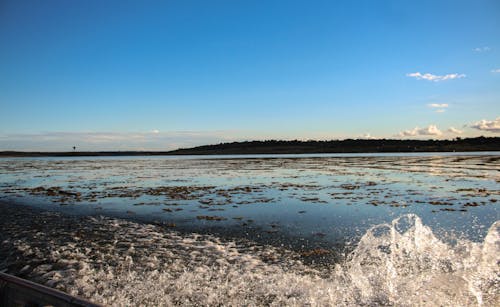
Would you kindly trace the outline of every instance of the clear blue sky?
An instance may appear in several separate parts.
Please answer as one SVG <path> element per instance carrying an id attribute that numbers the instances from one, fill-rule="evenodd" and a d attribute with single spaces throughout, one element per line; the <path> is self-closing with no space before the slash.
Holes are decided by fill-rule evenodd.
<path id="1" fill-rule="evenodd" d="M 482 135 L 500 135 L 500 0 L 403 1 L 65 1 L 0 1 L 0 149 L 41 150 L 65 150 L 75 144 L 81 149 L 167 149 L 222 141 L 256 139 L 321 139 L 369 137 L 407 138 L 446 138 Z"/>

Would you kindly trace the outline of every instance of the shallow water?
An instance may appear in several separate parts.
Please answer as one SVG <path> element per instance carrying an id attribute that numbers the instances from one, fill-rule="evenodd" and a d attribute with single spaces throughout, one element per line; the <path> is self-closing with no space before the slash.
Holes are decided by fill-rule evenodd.
<path id="1" fill-rule="evenodd" d="M 12 214 L 2 247 L 7 251 L 16 250 L 29 267 L 21 269 L 18 264 L 10 264 L 11 269 L 32 279 L 102 303 L 116 305 L 310 305 L 314 306 L 353 305 L 492 305 L 499 300 L 499 244 L 500 153 L 434 154 L 321 155 L 226 157 L 158 157 L 28 158 L 0 159 L 0 200 L 13 204 L 28 204 L 42 209 L 36 226 L 29 213 Z M 47 216 L 46 209 L 83 216 L 84 220 L 63 216 Z"/>
<path id="2" fill-rule="evenodd" d="M 500 155 L 496 153 L 466 154 L 455 154 L 332 155 L 238 156 L 158 157 L 20 158 L 0 160 L 0 196 L 4 199 L 73 213 L 109 215 L 137 220 L 163 222 L 182 230 L 234 235 L 279 245 L 284 244 L 296 249 L 322 246 L 327 247 L 343 245 L 359 238 L 370 227 L 409 213 L 418 214 L 439 236 L 460 235 L 476 241 L 484 238 L 487 228 L 499 218 L 498 200 L 500 196 Z"/>

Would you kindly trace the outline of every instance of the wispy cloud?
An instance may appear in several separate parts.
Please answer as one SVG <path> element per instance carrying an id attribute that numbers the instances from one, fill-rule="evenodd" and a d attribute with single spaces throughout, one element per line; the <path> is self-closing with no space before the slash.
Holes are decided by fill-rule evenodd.
<path id="1" fill-rule="evenodd" d="M 432 108 L 447 108 L 449 105 L 445 103 L 442 104 L 432 103 L 427 105 Z"/>
<path id="2" fill-rule="evenodd" d="M 492 73 L 500 73 L 500 68 L 496 69 L 491 70 Z"/>
<path id="3" fill-rule="evenodd" d="M 462 134 L 463 132 L 463 131 L 453 127 L 451 127 L 446 131 L 453 134 Z"/>
<path id="4" fill-rule="evenodd" d="M 449 106 L 448 104 L 444 103 L 440 104 L 436 103 L 431 103 L 427 105 L 427 106 L 435 110 L 434 111 L 434 112 L 439 113 L 444 113 Z"/>
<path id="5" fill-rule="evenodd" d="M 436 75 L 428 73 L 423 74 L 419 72 L 414 72 L 416 73 L 410 73 L 406 74 L 406 76 L 415 78 L 418 80 L 425 80 L 437 82 L 456 79 L 465 78 L 466 76 L 465 74 L 461 74 L 455 73 L 443 75 Z"/>
<path id="6" fill-rule="evenodd" d="M 491 48 L 487 46 L 483 46 L 485 47 L 478 47 L 471 49 L 475 52 L 481 53 L 482 52 L 487 52 L 491 50 Z"/>
<path id="7" fill-rule="evenodd" d="M 416 127 L 410 130 L 406 130 L 399 133 L 398 136 L 403 137 L 427 136 L 439 136 L 443 134 L 442 131 L 439 130 L 436 125 L 429 125 L 428 127 L 422 128 Z"/>
<path id="8" fill-rule="evenodd" d="M 491 132 L 495 133 L 499 133 L 500 131 L 500 117 L 495 118 L 497 119 L 491 120 L 486 120 L 484 119 L 477 122 L 471 125 L 470 126 L 470 127 L 478 130 Z"/>

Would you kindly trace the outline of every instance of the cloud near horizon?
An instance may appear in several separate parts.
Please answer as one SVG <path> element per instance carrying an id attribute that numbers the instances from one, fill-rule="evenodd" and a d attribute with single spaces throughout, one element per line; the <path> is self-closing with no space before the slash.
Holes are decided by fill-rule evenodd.
<path id="1" fill-rule="evenodd" d="M 406 137 L 411 136 L 409 137 L 422 136 L 440 136 L 444 133 L 438 129 L 436 125 L 429 125 L 428 127 L 422 128 L 416 127 L 410 130 L 406 130 L 399 133 L 398 136 L 402 137 Z"/>
<path id="2" fill-rule="evenodd" d="M 373 136 L 369 133 L 366 133 L 362 135 L 358 138 L 361 139 L 375 139 L 377 138 Z"/>
<path id="3" fill-rule="evenodd" d="M 420 72 L 416 72 L 414 73 L 409 73 L 405 75 L 408 77 L 412 77 L 417 79 L 418 80 L 425 80 L 437 82 L 442 81 L 456 79 L 465 78 L 466 76 L 465 74 L 461 74 L 455 73 L 443 75 L 436 75 L 428 73 L 422 74 Z"/>
<path id="4" fill-rule="evenodd" d="M 80 151 L 165 151 L 226 142 L 276 139 L 287 140 L 319 140 L 348 139 L 354 136 L 346 134 L 341 135 L 334 132 L 315 132 L 310 134 L 287 136 L 279 132 L 271 133 L 264 133 L 256 131 L 236 130 L 204 131 L 171 131 L 163 132 L 157 129 L 141 132 L 52 132 L 30 133 L 0 133 L 0 151 L 72 151 L 74 146 Z M 424 128 L 416 127 L 412 129 L 403 131 L 393 136 L 398 138 L 411 137 L 440 137 L 444 135 L 452 136 L 464 133 L 464 131 L 451 127 L 442 132 L 434 123 Z M 496 133 L 500 133 L 500 116 L 493 120 L 482 120 L 472 124 L 462 126 L 478 130 Z M 360 139 L 374 139 L 370 132 L 356 137 Z M 379 135 L 380 139 L 388 136 Z"/>
<path id="5" fill-rule="evenodd" d="M 70 151 L 74 145 L 80 151 L 133 150 L 172 150 L 184 147 L 191 147 L 211 143 L 226 142 L 235 140 L 234 136 L 239 134 L 235 131 L 211 131 L 207 132 L 195 131 L 184 131 L 162 132 L 156 129 L 148 132 L 133 132 L 127 133 L 123 132 L 51 132 L 27 134 L 0 134 L 0 150 L 50 151 Z"/>
<path id="6" fill-rule="evenodd" d="M 451 127 L 446 131 L 453 134 L 462 134 L 463 132 L 463 131 L 453 127 Z"/>
<path id="7" fill-rule="evenodd" d="M 471 125 L 470 126 L 470 127 L 478 130 L 491 132 L 494 133 L 500 133 L 500 117 L 495 118 L 497 119 L 491 120 L 486 120 L 484 119 L 477 122 Z"/>

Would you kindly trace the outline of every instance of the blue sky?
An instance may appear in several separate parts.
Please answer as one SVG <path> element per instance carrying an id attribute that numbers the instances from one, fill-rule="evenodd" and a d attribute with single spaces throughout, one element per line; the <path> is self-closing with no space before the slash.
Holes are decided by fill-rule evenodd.
<path id="1" fill-rule="evenodd" d="M 81 150 L 138 149 L 169 149 L 223 141 L 258 139 L 328 139 L 370 137 L 403 138 L 448 138 L 500 134 L 500 2 L 496 0 L 409 1 L 183 1 L 1 1 L 0 9 L 0 150 L 66 150 L 76 144 Z"/>

